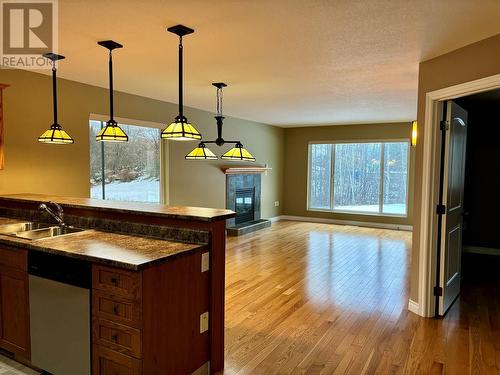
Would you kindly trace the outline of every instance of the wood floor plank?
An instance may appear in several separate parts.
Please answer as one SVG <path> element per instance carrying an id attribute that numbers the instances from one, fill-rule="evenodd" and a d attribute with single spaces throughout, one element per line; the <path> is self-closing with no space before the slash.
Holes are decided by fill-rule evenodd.
<path id="1" fill-rule="evenodd" d="M 465 275 L 464 279 L 470 282 L 444 319 L 423 319 L 407 311 L 411 246 L 411 233 L 407 232 L 334 225 L 280 221 L 267 229 L 239 237 L 228 238 L 227 246 L 226 309 L 226 374 L 430 374 L 434 375 L 455 374 L 500 374 L 500 282 L 498 275 L 484 280 Z"/>

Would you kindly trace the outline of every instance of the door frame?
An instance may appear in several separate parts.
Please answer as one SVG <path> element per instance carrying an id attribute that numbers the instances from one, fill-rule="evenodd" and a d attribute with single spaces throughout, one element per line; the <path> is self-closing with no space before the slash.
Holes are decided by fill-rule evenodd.
<path id="1" fill-rule="evenodd" d="M 423 160 L 422 183 L 420 228 L 418 233 L 420 241 L 419 246 L 418 302 L 416 303 L 410 299 L 409 304 L 410 310 L 424 317 L 434 317 L 435 301 L 433 290 L 436 278 L 437 254 L 437 217 L 435 210 L 438 203 L 440 156 L 440 135 L 439 124 L 443 107 L 443 102 L 465 96 L 500 88 L 500 73 L 492 76 L 444 88 L 426 93 L 425 102 L 425 112 L 424 123 L 422 124 L 424 136 L 422 141 L 423 153 Z"/>

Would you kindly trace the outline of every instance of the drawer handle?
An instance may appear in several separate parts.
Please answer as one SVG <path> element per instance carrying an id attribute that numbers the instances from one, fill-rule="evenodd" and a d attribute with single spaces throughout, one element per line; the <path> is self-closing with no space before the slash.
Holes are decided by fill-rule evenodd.
<path id="1" fill-rule="evenodd" d="M 118 281 L 117 277 L 112 277 L 111 279 L 111 283 L 115 285 L 119 284 L 118 283 Z"/>
<path id="2" fill-rule="evenodd" d="M 118 342 L 118 336 L 117 334 L 113 334 L 111 337 L 112 341 L 116 342 L 114 343 Z"/>
<path id="3" fill-rule="evenodd" d="M 116 316 L 117 315 L 119 314 L 119 310 L 117 305 L 114 305 L 113 308 L 113 312 Z"/>

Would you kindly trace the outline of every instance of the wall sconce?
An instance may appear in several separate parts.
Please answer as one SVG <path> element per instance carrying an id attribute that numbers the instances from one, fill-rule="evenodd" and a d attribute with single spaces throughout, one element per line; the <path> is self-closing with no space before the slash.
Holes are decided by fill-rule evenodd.
<path id="1" fill-rule="evenodd" d="M 411 140 L 411 145 L 412 147 L 416 147 L 417 143 L 417 128 L 418 126 L 417 121 L 413 121 L 412 123 Z"/>

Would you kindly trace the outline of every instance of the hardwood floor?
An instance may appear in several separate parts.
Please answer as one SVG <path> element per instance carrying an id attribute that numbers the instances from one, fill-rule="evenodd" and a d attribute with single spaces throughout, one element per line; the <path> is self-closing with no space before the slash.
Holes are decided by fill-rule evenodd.
<path id="1" fill-rule="evenodd" d="M 370 374 L 500 374 L 500 257 L 485 258 L 464 254 L 464 281 L 461 295 L 445 318 L 438 320 L 421 318 L 407 311 L 409 259 L 411 234 L 404 232 L 322 224 L 278 222 L 268 229 L 240 237 L 228 238 L 227 253 L 226 305 L 226 353 L 224 374 Z M 0 374 L 30 374 L 34 373 L 0 357 Z"/>
<path id="2" fill-rule="evenodd" d="M 7 357 L 0 355 L 0 375 L 39 375 L 39 373 L 27 367 L 22 365 Z"/>
<path id="3" fill-rule="evenodd" d="M 411 233 L 395 231 L 333 225 L 291 222 L 277 222 L 269 229 L 240 237 L 228 238 L 227 251 L 226 301 L 226 343 L 225 374 L 486 374 L 500 374 L 500 300 L 499 267 L 487 282 L 479 283 L 475 275 L 468 278 L 474 282 L 465 286 L 462 295 L 445 318 L 440 320 L 420 318 L 407 310 L 409 279 Z"/>

